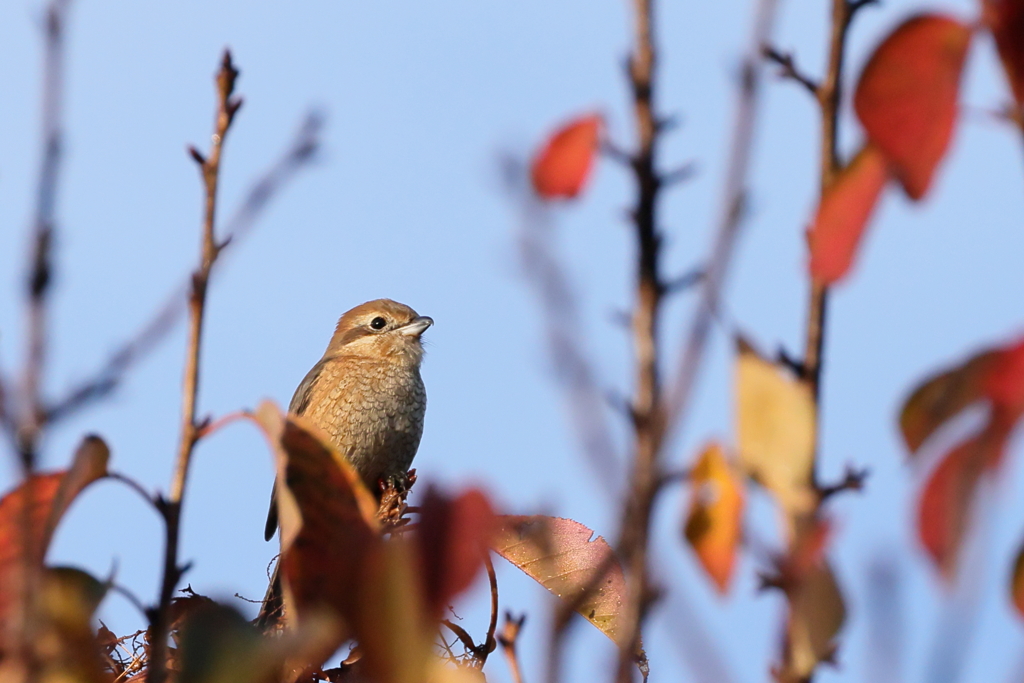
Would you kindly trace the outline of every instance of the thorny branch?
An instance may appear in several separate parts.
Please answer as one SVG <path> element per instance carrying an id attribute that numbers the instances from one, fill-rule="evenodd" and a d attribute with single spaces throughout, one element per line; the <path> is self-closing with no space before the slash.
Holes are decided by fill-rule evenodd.
<path id="1" fill-rule="evenodd" d="M 226 50 L 216 79 L 217 111 L 211 150 L 207 158 L 196 149 L 189 150 L 200 167 L 205 190 L 205 200 L 200 265 L 193 274 L 189 302 L 189 329 L 183 392 L 182 425 L 178 455 L 168 498 L 162 504 L 166 525 L 165 557 L 159 604 L 151 618 L 150 631 L 152 651 L 150 670 L 147 679 L 150 683 L 164 683 L 167 676 L 167 641 L 170 623 L 170 605 L 173 592 L 183 571 L 177 562 L 180 516 L 185 485 L 192 454 L 203 425 L 196 419 L 200 360 L 200 352 L 207 288 L 213 266 L 225 243 L 216 241 L 214 228 L 221 155 L 224 139 L 243 100 L 232 96 L 238 72 L 232 63 L 230 52 Z"/>
<path id="2" fill-rule="evenodd" d="M 641 629 L 651 597 L 648 573 L 647 550 L 651 513 L 660 475 L 658 462 L 665 429 L 665 415 L 660 382 L 657 340 L 661 302 L 666 289 L 660 271 L 661 235 L 658 228 L 657 204 L 661 182 L 656 166 L 660 126 L 655 110 L 654 80 L 657 58 L 654 40 L 654 9 L 652 0 L 634 0 L 634 45 L 628 66 L 638 145 L 631 164 L 637 186 L 637 200 L 632 212 L 638 246 L 636 283 L 637 293 L 632 322 L 635 359 L 635 387 L 631 409 L 634 437 L 634 449 L 629 489 L 625 500 L 618 549 L 626 570 L 626 596 L 623 607 L 623 630 L 618 642 L 620 650 L 615 680 L 624 683 L 631 681 L 633 665 L 639 664 L 646 679 L 646 662 L 641 653 Z"/>

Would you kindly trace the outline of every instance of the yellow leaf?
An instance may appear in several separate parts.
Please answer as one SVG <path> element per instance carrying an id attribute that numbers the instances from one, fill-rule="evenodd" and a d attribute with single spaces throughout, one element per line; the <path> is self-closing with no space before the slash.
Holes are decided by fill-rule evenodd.
<path id="1" fill-rule="evenodd" d="M 737 439 L 741 466 L 745 472 L 774 494 L 780 506 L 787 514 L 809 509 L 814 503 L 812 476 L 816 411 L 810 388 L 798 380 L 786 369 L 763 358 L 745 340 L 737 339 L 736 402 Z"/>

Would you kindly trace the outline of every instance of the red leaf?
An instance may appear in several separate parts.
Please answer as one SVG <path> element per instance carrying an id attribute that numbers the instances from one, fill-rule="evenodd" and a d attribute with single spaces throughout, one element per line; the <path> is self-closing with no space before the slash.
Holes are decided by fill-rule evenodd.
<path id="1" fill-rule="evenodd" d="M 439 620 L 452 599 L 470 586 L 483 564 L 496 523 L 491 507 L 486 496 L 479 490 L 471 489 L 452 500 L 431 487 L 420 507 L 421 517 L 418 529 L 419 552 L 423 574 L 425 600 L 432 615 Z"/>
<path id="2" fill-rule="evenodd" d="M 737 476 L 719 444 L 710 444 L 702 453 L 691 474 L 692 497 L 684 533 L 706 572 L 711 577 L 720 593 L 726 593 L 733 572 L 738 546 L 741 538 L 744 497 L 743 480 Z"/>
<path id="3" fill-rule="evenodd" d="M 996 409 L 1005 412 L 1008 419 L 1015 422 L 1024 411 L 1024 338 L 1015 344 L 998 350 L 993 363 L 984 381 L 984 391 Z"/>
<path id="4" fill-rule="evenodd" d="M 589 176 L 598 144 L 602 119 L 600 115 L 592 114 L 574 120 L 555 132 L 536 156 L 532 164 L 531 176 L 534 190 L 541 199 L 574 198 L 581 192 Z"/>
<path id="5" fill-rule="evenodd" d="M 854 107 L 870 139 L 883 153 L 907 194 L 915 201 L 926 195 L 936 169 L 949 145 L 957 114 L 957 102 L 962 69 L 972 30 L 958 21 L 941 15 L 927 14 L 911 18 L 898 27 L 875 51 L 863 71 L 854 96 Z"/>
<path id="6" fill-rule="evenodd" d="M 19 631 L 25 605 L 26 569 L 42 572 L 44 557 L 58 523 L 78 494 L 91 483 L 106 476 L 109 450 L 100 437 L 90 436 L 85 438 L 77 450 L 71 466 L 68 470 L 49 474 L 37 474 L 0 499 L 0 652 L 11 636 Z"/>
<path id="7" fill-rule="evenodd" d="M 946 579 L 952 579 L 955 573 L 958 554 L 969 519 L 978 484 L 985 469 L 999 462 L 1010 432 L 1001 425 L 990 424 L 977 435 L 960 444 L 941 460 L 924 486 L 919 505 L 918 530 L 923 545 Z"/>
<path id="8" fill-rule="evenodd" d="M 922 543 L 947 579 L 953 578 L 958 554 L 980 478 L 985 470 L 996 468 L 1000 463 L 1011 432 L 1024 412 L 1024 338 L 1008 345 L 982 351 L 958 366 L 930 378 L 917 388 L 906 402 L 900 415 L 900 426 L 909 449 L 914 453 L 944 424 L 971 404 L 987 401 L 990 409 L 987 422 L 976 435 L 954 447 L 939 463 L 925 484 L 920 498 L 918 528 Z"/>
<path id="9" fill-rule="evenodd" d="M 1024 0 L 984 0 L 984 19 L 992 34 L 1015 99 L 1018 105 L 1024 106 Z"/>
<path id="10" fill-rule="evenodd" d="M 809 234 L 810 250 L 810 272 L 814 279 L 825 284 L 831 284 L 841 279 L 849 270 L 865 229 L 888 177 L 888 169 L 885 159 L 876 147 L 868 143 L 839 175 L 834 183 L 824 193 Z"/>

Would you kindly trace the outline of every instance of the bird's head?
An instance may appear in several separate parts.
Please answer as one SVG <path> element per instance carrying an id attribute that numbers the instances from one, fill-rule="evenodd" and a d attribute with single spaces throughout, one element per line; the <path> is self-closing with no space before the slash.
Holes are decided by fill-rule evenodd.
<path id="1" fill-rule="evenodd" d="M 419 315 L 410 307 L 389 299 L 378 299 L 360 305 L 346 312 L 339 320 L 334 334 L 327 350 L 327 355 L 338 354 L 360 356 L 406 364 L 419 365 L 423 355 L 421 334 L 434 323 L 431 318 Z"/>

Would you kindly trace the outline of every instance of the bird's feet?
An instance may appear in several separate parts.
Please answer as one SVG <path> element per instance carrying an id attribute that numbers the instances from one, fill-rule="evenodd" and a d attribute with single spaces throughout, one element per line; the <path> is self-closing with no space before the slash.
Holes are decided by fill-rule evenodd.
<path id="1" fill-rule="evenodd" d="M 409 493 L 416 480 L 416 472 L 414 468 L 403 474 L 392 475 L 381 479 L 378 484 L 381 493 L 378 514 L 378 519 L 382 522 L 385 532 L 390 532 L 409 523 L 409 519 L 405 516 L 408 507 L 406 501 Z"/>

